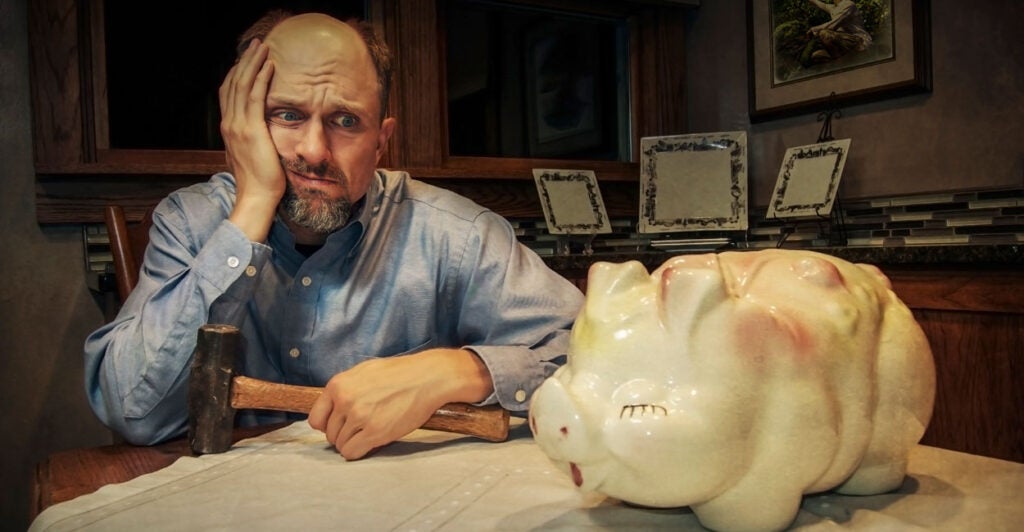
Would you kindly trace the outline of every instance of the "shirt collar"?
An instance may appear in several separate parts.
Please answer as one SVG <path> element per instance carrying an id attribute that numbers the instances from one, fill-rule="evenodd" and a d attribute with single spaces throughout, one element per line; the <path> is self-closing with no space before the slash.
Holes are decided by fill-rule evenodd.
<path id="1" fill-rule="evenodd" d="M 328 246 L 337 241 L 352 239 L 353 243 L 348 253 L 349 258 L 357 252 L 370 223 L 379 210 L 385 194 L 383 179 L 380 171 L 376 171 L 363 198 L 356 203 L 356 217 L 343 227 L 337 230 L 327 237 L 324 245 Z M 272 239 L 282 243 L 294 253 L 294 236 L 279 214 L 275 214 L 275 219 L 272 228 Z M 342 237 L 341 235 L 352 231 L 357 232 L 355 237 Z"/>
<path id="2" fill-rule="evenodd" d="M 359 231 L 348 253 L 348 257 L 352 257 L 357 253 L 364 238 L 368 227 L 380 209 L 384 196 L 384 187 L 382 175 L 380 171 L 375 171 L 374 175 L 370 182 L 368 189 L 362 200 L 362 206 L 356 218 L 349 225 L 354 226 L 353 231 Z"/>

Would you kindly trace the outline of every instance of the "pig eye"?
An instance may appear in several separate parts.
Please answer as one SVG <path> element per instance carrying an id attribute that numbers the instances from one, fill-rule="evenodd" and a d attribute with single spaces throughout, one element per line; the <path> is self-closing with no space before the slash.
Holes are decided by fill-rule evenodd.
<path id="1" fill-rule="evenodd" d="M 660 405 L 648 404 L 632 404 L 623 406 L 620 412 L 620 419 L 627 417 L 631 418 L 636 417 L 642 417 L 645 415 L 656 415 L 660 413 L 662 415 L 667 416 L 668 413 L 666 408 Z"/>

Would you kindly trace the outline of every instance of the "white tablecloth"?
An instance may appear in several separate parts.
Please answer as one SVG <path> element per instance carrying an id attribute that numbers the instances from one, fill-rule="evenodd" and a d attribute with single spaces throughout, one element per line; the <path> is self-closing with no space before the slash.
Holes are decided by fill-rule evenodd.
<path id="1" fill-rule="evenodd" d="M 597 494 L 580 492 L 565 473 L 555 470 L 530 437 L 528 427 L 516 426 L 509 442 L 497 444 L 430 431 L 419 431 L 363 460 L 347 462 L 325 443 L 322 435 L 301 422 L 238 444 L 225 454 L 182 458 L 167 468 L 45 509 L 31 525 L 31 531 L 94 530 L 353 530 L 460 531 L 552 529 L 703 530 L 689 509 L 654 510 L 631 507 Z M 875 530 L 1024 530 L 1024 464 L 1010 462 L 918 445 L 911 455 L 909 475 L 900 491 L 866 498 L 826 494 L 806 497 L 794 528 L 800 530 L 866 529 Z"/>

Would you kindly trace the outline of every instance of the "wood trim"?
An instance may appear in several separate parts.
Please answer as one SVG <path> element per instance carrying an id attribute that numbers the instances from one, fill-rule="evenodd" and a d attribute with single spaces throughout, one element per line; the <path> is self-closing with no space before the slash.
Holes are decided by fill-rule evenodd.
<path id="1" fill-rule="evenodd" d="M 71 176 L 126 175 L 149 176 L 146 180 L 158 179 L 160 175 L 190 175 L 207 177 L 215 173 L 227 170 L 226 158 L 224 151 L 182 150 L 101 149 L 96 152 L 96 162 L 84 163 L 40 163 L 36 165 L 36 171 L 39 176 Z"/>
<path id="2" fill-rule="evenodd" d="M 437 44 L 438 34 L 437 5 L 433 0 L 385 0 L 381 15 L 386 39 L 394 53 L 395 87 L 390 97 L 392 107 L 391 114 L 398 119 L 398 126 L 390 143 L 388 164 L 412 167 L 433 168 L 442 166 L 443 142 L 445 138 L 441 121 L 438 116 L 439 109 L 443 109 L 440 67 L 442 62 Z"/>
<path id="3" fill-rule="evenodd" d="M 533 181 L 532 169 L 537 168 L 565 168 L 594 170 L 599 181 L 626 181 L 639 182 L 639 166 L 635 163 L 608 161 L 584 161 L 540 159 L 483 157 L 461 157 L 449 157 L 443 167 L 431 168 L 403 167 L 416 177 L 468 177 L 490 179 L 523 179 Z"/>
<path id="4" fill-rule="evenodd" d="M 917 310 L 942 310 L 1024 314 L 1024 272 L 1006 270 L 962 269 L 941 268 L 924 270 L 918 268 L 911 270 L 902 268 L 882 266 L 883 271 L 889 278 L 897 295 L 911 308 Z"/>
<path id="5" fill-rule="evenodd" d="M 683 39 L 685 32 L 685 13 L 678 9 L 652 8 L 641 12 L 632 24 L 638 38 L 633 43 L 636 50 L 636 78 L 638 86 L 635 91 L 634 110 L 636 125 L 635 151 L 639 154 L 639 137 L 645 137 L 687 133 L 685 64 L 686 60 Z"/>
<path id="6" fill-rule="evenodd" d="M 108 104 L 105 29 L 104 0 L 91 0 L 88 4 L 90 10 L 88 20 L 90 31 L 91 57 L 89 73 L 91 80 L 91 90 L 92 114 L 90 118 L 92 125 L 93 144 L 96 150 L 106 150 L 110 149 L 109 140 L 109 108 Z"/>
<path id="7" fill-rule="evenodd" d="M 28 3 L 28 26 L 30 62 L 31 98 L 33 109 L 34 128 L 33 132 L 35 160 L 37 164 L 57 164 L 80 163 L 86 160 L 83 150 L 83 120 L 81 102 L 81 74 L 79 61 L 78 4 L 77 0 L 39 0 Z"/>
<path id="8" fill-rule="evenodd" d="M 198 175 L 184 174 L 180 175 L 134 175 L 128 176 L 106 175 L 58 175 L 41 177 L 36 183 L 37 221 L 44 224 L 83 223 L 104 223 L 104 208 L 110 205 L 118 205 L 124 209 L 126 222 L 133 223 L 142 220 L 148 210 L 176 189 L 207 180 L 208 174 Z M 523 218 L 542 219 L 544 215 L 534 181 L 503 179 L 426 178 L 413 174 L 424 181 L 458 193 L 508 218 Z M 634 218 L 637 214 L 639 191 L 637 185 L 631 182 L 601 182 L 600 186 L 608 215 L 614 218 Z"/>
<path id="9" fill-rule="evenodd" d="M 921 443 L 964 452 L 1020 462 L 1024 461 L 1024 391 L 1018 382 L 1024 368 L 1024 308 L 1014 314 L 934 310 L 915 310 L 914 314 L 929 340 L 935 359 L 937 392 L 933 416 Z"/>

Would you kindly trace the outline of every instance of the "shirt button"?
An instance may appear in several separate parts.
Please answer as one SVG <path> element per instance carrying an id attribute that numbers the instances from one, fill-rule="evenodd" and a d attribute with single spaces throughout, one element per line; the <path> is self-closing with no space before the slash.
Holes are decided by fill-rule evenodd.
<path id="1" fill-rule="evenodd" d="M 300 356 L 301 352 L 298 348 L 294 347 L 289 350 L 289 356 L 293 358 L 297 358 Z"/>
<path id="2" fill-rule="evenodd" d="M 247 267 L 245 271 L 246 275 L 250 277 L 254 277 L 255 276 L 257 272 L 257 268 L 252 265 L 247 266 Z"/>
<path id="3" fill-rule="evenodd" d="M 240 264 L 240 262 L 238 258 L 234 256 L 230 256 L 227 260 L 228 267 L 235 268 Z"/>
<path id="4" fill-rule="evenodd" d="M 312 280 L 309 276 L 304 276 L 301 280 L 302 285 L 307 287 L 311 285 L 312 284 Z"/>
<path id="5" fill-rule="evenodd" d="M 527 397 L 527 393 L 523 390 L 521 389 L 516 391 L 514 397 L 516 401 L 521 403 L 525 401 Z"/>

